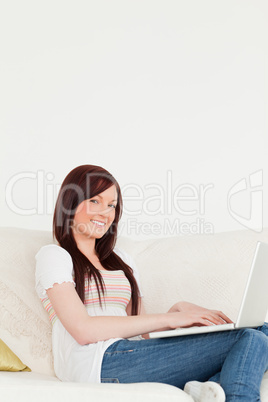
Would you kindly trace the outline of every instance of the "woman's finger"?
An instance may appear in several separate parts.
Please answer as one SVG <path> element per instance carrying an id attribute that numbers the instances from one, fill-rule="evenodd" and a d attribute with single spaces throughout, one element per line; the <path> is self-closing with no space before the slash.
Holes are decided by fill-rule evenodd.
<path id="1" fill-rule="evenodd" d="M 211 324 L 217 325 L 221 325 L 226 323 L 226 321 L 222 319 L 219 315 L 213 312 L 210 312 L 206 314 L 201 318 L 203 318 L 211 322 Z"/>
<path id="2" fill-rule="evenodd" d="M 220 317 L 227 323 L 233 323 L 233 321 L 222 312 L 220 311 L 212 311 L 215 313 Z"/>

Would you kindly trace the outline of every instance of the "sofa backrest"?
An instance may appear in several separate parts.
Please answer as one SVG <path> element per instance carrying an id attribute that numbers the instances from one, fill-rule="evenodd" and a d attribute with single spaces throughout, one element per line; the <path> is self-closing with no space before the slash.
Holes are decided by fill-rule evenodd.
<path id="1" fill-rule="evenodd" d="M 247 230 L 220 233 L 212 235 L 179 236 L 138 242 L 124 238 L 118 239 L 118 246 L 131 254 L 139 269 L 144 296 L 144 304 L 148 313 L 165 312 L 175 303 L 180 300 L 185 300 L 205 307 L 224 311 L 232 320 L 236 319 L 246 284 L 257 241 L 262 241 L 268 243 L 268 229 L 264 229 L 261 233 Z"/>

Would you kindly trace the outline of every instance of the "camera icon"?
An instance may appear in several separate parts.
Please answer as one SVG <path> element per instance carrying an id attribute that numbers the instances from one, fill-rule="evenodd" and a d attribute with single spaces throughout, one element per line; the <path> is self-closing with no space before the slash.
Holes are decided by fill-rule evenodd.
<path id="1" fill-rule="evenodd" d="M 228 211 L 233 218 L 242 225 L 247 228 L 253 230 L 257 232 L 261 232 L 263 228 L 263 188 L 262 190 L 263 182 L 263 170 L 259 170 L 251 174 L 250 173 L 248 180 L 244 178 L 240 180 L 232 186 L 228 193 L 227 199 Z M 249 216 L 242 215 L 237 211 L 238 207 L 234 208 L 235 200 L 238 196 L 243 204 L 243 208 L 245 205 L 249 207 Z"/>

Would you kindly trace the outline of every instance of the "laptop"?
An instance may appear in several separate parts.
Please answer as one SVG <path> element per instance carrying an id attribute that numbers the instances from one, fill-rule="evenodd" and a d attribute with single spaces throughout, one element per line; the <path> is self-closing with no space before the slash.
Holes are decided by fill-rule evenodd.
<path id="1" fill-rule="evenodd" d="M 149 338 L 160 338 L 195 334 L 224 331 L 249 327 L 253 328 L 262 325 L 264 323 L 268 308 L 268 293 L 267 289 L 268 279 L 268 244 L 261 242 L 257 242 L 256 248 L 249 274 L 242 301 L 238 315 L 237 322 L 229 324 L 229 323 L 217 325 L 213 324 L 208 326 L 196 326 L 184 328 L 181 327 L 173 330 L 158 331 L 149 333 Z"/>

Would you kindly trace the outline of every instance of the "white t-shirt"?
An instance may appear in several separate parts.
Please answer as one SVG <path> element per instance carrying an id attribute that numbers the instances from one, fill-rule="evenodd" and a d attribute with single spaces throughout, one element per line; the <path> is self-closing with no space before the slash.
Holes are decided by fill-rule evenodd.
<path id="1" fill-rule="evenodd" d="M 52 323 L 52 346 L 55 372 L 58 378 L 63 381 L 69 381 L 95 383 L 100 382 L 101 367 L 103 355 L 107 348 L 113 343 L 121 338 L 115 338 L 86 345 L 80 345 L 66 330 L 58 318 L 46 293 L 47 289 L 52 288 L 55 283 L 74 282 L 74 275 L 72 258 L 68 252 L 63 248 L 52 243 L 51 245 L 43 246 L 36 255 L 36 289 L 37 293 L 49 315 L 50 320 Z M 126 309 L 131 297 L 131 290 L 129 282 L 121 270 L 114 271 L 100 271 L 105 284 L 105 293 L 102 299 L 102 306 L 100 305 L 95 281 L 92 279 L 89 284 L 85 280 L 85 300 L 84 304 L 89 315 L 94 316 L 127 316 Z M 139 288 L 139 296 L 142 297 L 137 270 L 131 257 L 117 248 L 113 250 L 120 256 L 123 261 L 131 267 Z M 142 337 L 135 337 L 135 339 L 142 339 Z"/>

